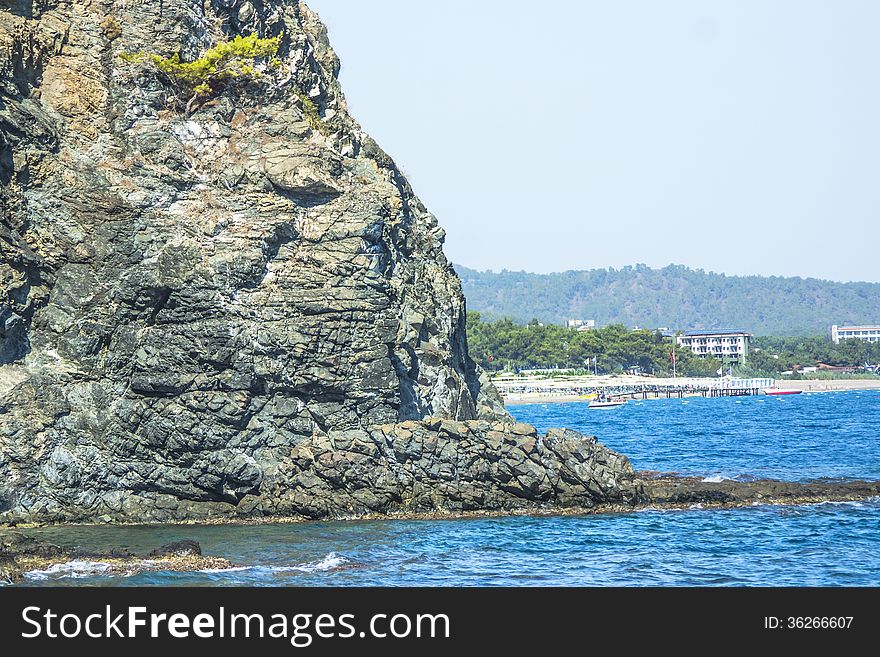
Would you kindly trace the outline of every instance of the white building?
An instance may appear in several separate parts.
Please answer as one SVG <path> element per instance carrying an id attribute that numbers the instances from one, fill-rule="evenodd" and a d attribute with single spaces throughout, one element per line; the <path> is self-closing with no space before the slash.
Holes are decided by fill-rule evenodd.
<path id="1" fill-rule="evenodd" d="M 741 365 L 746 362 L 751 334 L 741 330 L 715 329 L 707 330 L 690 331 L 676 338 L 678 344 L 691 349 L 694 354 L 701 357 L 713 357 L 726 362 L 737 360 Z"/>
<path id="2" fill-rule="evenodd" d="M 833 325 L 831 329 L 832 335 L 832 342 L 839 343 L 841 339 L 857 339 L 868 342 L 880 342 L 880 325 L 848 326 L 841 326 Z"/>
<path id="3" fill-rule="evenodd" d="M 596 324 L 594 319 L 568 319 L 565 325 L 569 328 L 574 328 L 580 331 L 590 330 L 595 328 Z"/>

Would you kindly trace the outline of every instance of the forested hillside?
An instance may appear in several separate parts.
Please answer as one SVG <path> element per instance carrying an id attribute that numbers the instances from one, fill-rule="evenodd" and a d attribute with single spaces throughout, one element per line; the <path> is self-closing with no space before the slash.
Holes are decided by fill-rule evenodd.
<path id="1" fill-rule="evenodd" d="M 742 328 L 758 335 L 813 335 L 829 332 L 832 324 L 880 322 L 880 283 L 840 283 L 814 279 L 750 276 L 729 276 L 672 265 L 657 270 L 641 265 L 616 269 L 600 269 L 544 274 L 521 272 L 481 272 L 455 264 L 463 285 L 469 310 L 481 312 L 484 318 L 508 317 L 523 323 L 535 318 L 543 322 L 560 323 L 570 318 L 595 319 L 599 325 L 620 324 L 630 327 L 689 329 L 728 327 Z"/>

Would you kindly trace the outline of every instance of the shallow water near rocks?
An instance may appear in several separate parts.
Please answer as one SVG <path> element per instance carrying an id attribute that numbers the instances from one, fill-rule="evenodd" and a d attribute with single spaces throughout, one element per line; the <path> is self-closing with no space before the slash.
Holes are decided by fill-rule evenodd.
<path id="1" fill-rule="evenodd" d="M 880 586 L 880 499 L 794 506 L 762 505 L 730 510 L 644 510 L 632 513 L 558 517 L 518 517 L 454 520 L 388 520 L 240 526 L 234 525 L 142 527 L 49 527 L 30 531 L 48 540 L 93 549 L 117 547 L 146 552 L 163 543 L 190 537 L 201 542 L 204 553 L 230 558 L 239 568 L 189 573 L 152 572 L 126 577 L 102 576 L 100 566 L 90 562 L 31 574 L 23 585 L 221 585 L 270 586 L 652 585 L 816 585 Z M 802 480 L 826 477 L 880 479 L 880 391 L 807 394 L 779 399 L 764 397 L 641 401 L 610 411 L 589 411 L 584 403 L 519 405 L 509 409 L 517 418 L 540 427 L 566 426 L 599 436 L 601 442 L 632 457 L 635 468 L 700 475 L 707 479 L 762 477 Z"/>

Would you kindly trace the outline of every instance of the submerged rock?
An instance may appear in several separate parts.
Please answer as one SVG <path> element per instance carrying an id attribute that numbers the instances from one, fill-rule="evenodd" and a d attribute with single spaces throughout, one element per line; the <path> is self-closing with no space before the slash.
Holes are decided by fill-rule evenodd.
<path id="1" fill-rule="evenodd" d="M 880 497 L 880 481 L 844 480 L 829 479 L 801 482 L 783 481 L 770 479 L 706 481 L 698 477 L 679 476 L 654 473 L 640 473 L 644 494 L 652 505 L 675 507 L 695 505 L 731 507 L 765 503 L 774 504 L 798 504 L 823 502 L 860 500 Z"/>
<path id="2" fill-rule="evenodd" d="M 191 540 L 182 540 L 170 543 L 151 551 L 148 555 L 150 557 L 160 557 L 172 555 L 183 556 L 202 556 L 201 546 L 198 542 Z"/>

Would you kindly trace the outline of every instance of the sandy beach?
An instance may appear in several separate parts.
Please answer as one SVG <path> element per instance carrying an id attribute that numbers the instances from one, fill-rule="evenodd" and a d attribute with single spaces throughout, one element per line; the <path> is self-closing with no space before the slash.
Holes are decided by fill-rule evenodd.
<path id="1" fill-rule="evenodd" d="M 781 387 L 814 392 L 822 392 L 854 390 L 869 390 L 880 389 L 880 377 L 874 377 L 870 379 L 821 380 L 787 380 L 778 382 L 778 386 Z"/>

